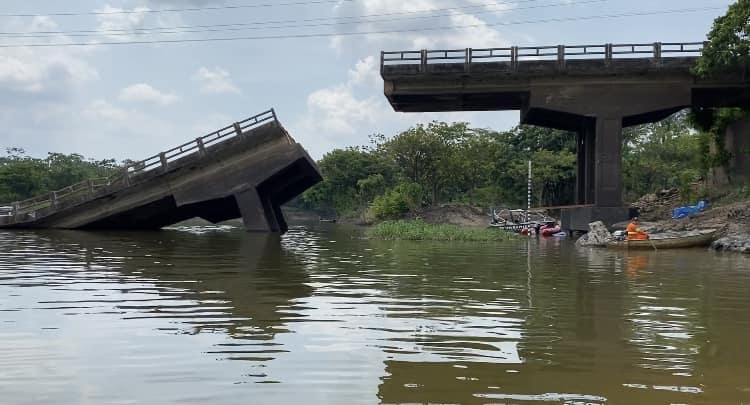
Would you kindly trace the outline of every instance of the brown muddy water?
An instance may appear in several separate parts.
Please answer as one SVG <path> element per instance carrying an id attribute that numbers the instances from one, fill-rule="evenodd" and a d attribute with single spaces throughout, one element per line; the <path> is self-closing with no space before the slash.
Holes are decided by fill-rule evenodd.
<path id="1" fill-rule="evenodd" d="M 577 249 L 569 240 L 533 239 L 499 243 L 388 242 L 362 239 L 358 230 L 334 224 L 297 225 L 282 237 L 258 235 L 227 227 L 187 227 L 150 233 L 0 232 L 0 404 L 653 404 L 750 404 L 750 257 L 697 250 L 635 253 Z"/>

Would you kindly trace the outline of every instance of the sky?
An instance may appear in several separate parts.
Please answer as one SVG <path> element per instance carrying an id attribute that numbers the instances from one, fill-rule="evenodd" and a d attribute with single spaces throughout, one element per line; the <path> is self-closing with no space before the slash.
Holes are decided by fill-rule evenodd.
<path id="1" fill-rule="evenodd" d="M 0 16 L 0 148 L 21 147 L 34 157 L 44 157 L 48 152 L 79 153 L 89 158 L 142 159 L 274 107 L 282 126 L 317 159 L 334 149 L 367 144 L 369 134 L 395 135 L 416 124 L 434 120 L 469 122 L 471 126 L 505 131 L 518 124 L 519 112 L 403 113 L 393 111 L 384 96 L 379 69 L 380 52 L 400 50 L 623 43 L 704 41 L 715 17 L 724 14 L 731 0 L 228 0 L 129 0 L 105 2 L 84 0 L 4 0 Z M 659 14 L 613 17 L 621 14 L 659 12 Z"/>

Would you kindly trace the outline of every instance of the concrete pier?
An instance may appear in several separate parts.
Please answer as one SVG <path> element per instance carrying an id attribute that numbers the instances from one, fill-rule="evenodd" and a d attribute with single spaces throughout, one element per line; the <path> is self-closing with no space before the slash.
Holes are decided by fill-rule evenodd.
<path id="1" fill-rule="evenodd" d="M 0 216 L 0 228 L 123 229 L 157 229 L 198 216 L 214 223 L 236 218 L 242 218 L 246 228 L 251 231 L 284 233 L 288 227 L 279 207 L 322 179 L 316 164 L 300 144 L 296 143 L 279 122 L 273 110 L 265 112 L 129 166 L 110 178 L 89 180 L 40 197 L 13 203 L 13 212 L 6 216 Z"/>

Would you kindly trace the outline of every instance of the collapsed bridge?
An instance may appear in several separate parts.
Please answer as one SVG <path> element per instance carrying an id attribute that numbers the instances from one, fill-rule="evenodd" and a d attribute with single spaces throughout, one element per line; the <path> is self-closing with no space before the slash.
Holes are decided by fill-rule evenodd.
<path id="1" fill-rule="evenodd" d="M 0 215 L 0 228 L 119 229 L 157 229 L 189 219 L 199 217 L 214 223 L 241 217 L 247 230 L 265 232 L 286 232 L 287 226 L 280 206 L 323 179 L 316 164 L 302 146 L 291 137 L 278 120 L 275 111 L 271 109 L 166 151 L 129 165 L 110 177 L 87 180 L 42 196 L 11 203 L 9 212 Z"/>

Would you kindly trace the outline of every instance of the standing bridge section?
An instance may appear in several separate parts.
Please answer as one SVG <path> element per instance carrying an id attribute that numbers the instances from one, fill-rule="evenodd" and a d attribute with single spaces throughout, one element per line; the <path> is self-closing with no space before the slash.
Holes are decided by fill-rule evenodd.
<path id="1" fill-rule="evenodd" d="M 698 77 L 691 71 L 705 44 L 701 42 L 681 43 L 617 44 L 495 48 L 381 52 L 381 71 L 385 95 L 395 111 L 413 112 L 519 110 L 521 123 L 560 129 L 577 133 L 577 167 L 576 204 L 584 207 L 564 209 L 562 215 L 563 228 L 574 230 L 587 230 L 589 221 L 600 219 L 609 224 L 628 219 L 628 210 L 623 203 L 622 180 L 622 128 L 660 120 L 687 107 L 713 107 L 750 105 L 750 81 L 744 71 L 728 72 L 708 78 Z"/>
<path id="2" fill-rule="evenodd" d="M 301 145 L 290 136 L 278 120 L 274 111 L 269 110 L 123 168 L 111 177 L 88 180 L 42 196 L 12 203 L 10 211 L 4 215 L 0 212 L 0 228 L 123 229 L 158 229 L 190 218 L 199 217 L 215 223 L 240 217 L 249 231 L 284 232 L 288 229 L 280 206 L 322 179 L 315 163 Z"/>

